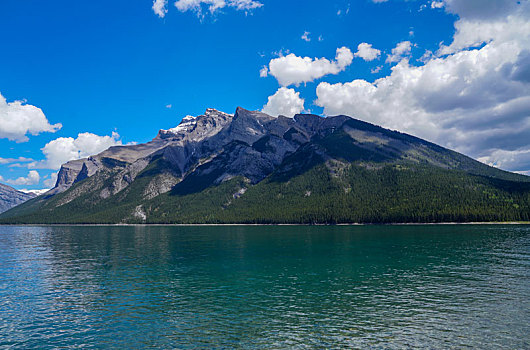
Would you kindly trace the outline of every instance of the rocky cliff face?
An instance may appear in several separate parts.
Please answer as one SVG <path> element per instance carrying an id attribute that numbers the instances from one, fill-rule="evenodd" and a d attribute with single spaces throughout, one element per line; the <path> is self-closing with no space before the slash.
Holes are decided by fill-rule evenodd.
<path id="1" fill-rule="evenodd" d="M 126 183 L 133 181 L 135 175 L 149 164 L 150 159 L 161 154 L 174 165 L 180 173 L 184 172 L 192 163 L 206 152 L 222 147 L 223 142 L 216 141 L 215 136 L 232 120 L 233 116 L 213 109 L 207 109 L 205 114 L 197 117 L 186 116 L 177 127 L 167 130 L 160 130 L 158 135 L 151 141 L 145 144 L 112 147 L 101 153 L 85 159 L 70 161 L 61 167 L 55 187 L 47 193 L 47 197 L 66 191 L 74 184 L 101 171 L 110 170 L 120 168 Z"/>
<path id="2" fill-rule="evenodd" d="M 11 187 L 6 185 L 0 184 L 0 213 L 4 212 L 20 204 L 25 202 L 30 199 L 34 198 L 36 195 L 32 193 L 26 193 L 18 191 Z"/>

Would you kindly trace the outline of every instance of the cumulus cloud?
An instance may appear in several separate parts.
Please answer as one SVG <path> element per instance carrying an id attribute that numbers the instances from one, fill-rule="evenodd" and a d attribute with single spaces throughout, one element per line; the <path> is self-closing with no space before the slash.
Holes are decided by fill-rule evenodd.
<path id="1" fill-rule="evenodd" d="M 168 0 L 155 0 L 153 3 L 153 4 L 152 8 L 155 14 L 157 14 L 160 18 L 164 18 L 167 12 L 168 12 L 167 7 Z"/>
<path id="2" fill-rule="evenodd" d="M 441 46 L 437 54 L 440 55 L 448 55 L 468 48 L 479 47 L 483 44 L 495 41 L 495 44 L 514 42 L 518 43 L 527 42 L 530 31 L 530 6 L 527 2 L 518 6 L 509 14 L 492 17 L 494 14 L 485 9 L 489 6 L 479 6 L 475 0 L 469 2 L 476 4 L 476 12 L 470 12 L 470 18 L 465 17 L 455 23 L 456 34 L 452 43 L 448 46 Z M 446 3 L 449 9 L 464 7 L 467 13 L 470 9 L 465 1 L 458 2 L 454 0 Z M 499 3 L 511 3 L 511 1 L 496 1 L 492 0 L 491 3 L 495 3 L 499 9 L 499 13 L 504 13 L 503 6 Z M 464 2 L 464 6 L 459 4 Z"/>
<path id="3" fill-rule="evenodd" d="M 310 32 L 306 31 L 305 31 L 301 37 L 301 39 L 307 42 L 310 42 L 311 40 L 309 36 L 310 34 Z"/>
<path id="4" fill-rule="evenodd" d="M 310 82 L 329 74 L 337 74 L 342 71 L 352 63 L 353 58 L 353 54 L 349 48 L 345 47 L 341 47 L 336 50 L 336 56 L 334 62 L 324 58 L 319 58 L 301 57 L 291 54 L 273 59 L 269 62 L 268 73 L 276 78 L 281 86 L 296 85 L 303 83 Z"/>
<path id="5" fill-rule="evenodd" d="M 22 185 L 34 185 L 39 183 L 40 181 L 40 177 L 39 173 L 35 170 L 31 170 L 26 177 L 20 177 L 16 179 L 13 180 L 9 179 L 4 179 L 0 176 L 0 180 L 5 182 L 11 185 L 19 186 Z"/>
<path id="6" fill-rule="evenodd" d="M 281 87 L 276 93 L 268 98 L 268 102 L 263 108 L 262 112 L 274 116 L 283 115 L 289 117 L 293 116 L 304 111 L 304 99 L 300 98 L 300 93 L 295 91 L 294 89 L 290 89 L 285 87 Z"/>
<path id="7" fill-rule="evenodd" d="M 210 13 L 213 14 L 219 10 L 225 8 L 232 8 L 238 11 L 243 11 L 247 12 L 263 6 L 261 2 L 253 0 L 177 0 L 174 5 L 179 11 L 183 12 L 192 11 L 196 13 L 199 17 L 203 17 L 203 8 L 207 8 Z"/>
<path id="8" fill-rule="evenodd" d="M 490 12 L 480 8 L 481 1 L 469 1 L 477 5 L 476 12 L 472 12 L 467 1 L 446 0 L 445 5 L 452 11 L 463 8 L 460 18 L 455 24 L 457 30 L 451 44 L 442 48 L 439 54 L 428 58 L 422 66 L 412 66 L 404 59 L 392 68 L 390 75 L 371 82 L 361 79 L 337 84 L 321 83 L 317 88 L 317 104 L 323 107 L 326 115 L 346 114 L 387 127 L 416 135 L 464 153 L 488 163 L 513 171 L 530 171 L 530 164 L 525 160 L 530 150 L 530 69 L 530 3 L 526 2 L 514 7 L 498 5 L 499 10 L 509 8 L 511 12 L 495 17 Z"/>
<path id="9" fill-rule="evenodd" d="M 6 138 L 12 141 L 23 142 L 28 141 L 27 135 L 37 135 L 43 132 L 55 132 L 63 126 L 60 123 L 51 125 L 40 108 L 27 104 L 23 101 L 8 102 L 0 93 L 0 138 Z"/>
<path id="10" fill-rule="evenodd" d="M 391 63 L 398 62 L 407 56 L 411 54 L 412 43 L 409 41 L 403 41 L 399 43 L 398 43 L 396 47 L 392 49 L 392 50 L 391 54 L 387 56 L 386 63 Z"/>
<path id="11" fill-rule="evenodd" d="M 71 137 L 62 137 L 49 142 L 41 149 L 46 158 L 44 161 L 30 163 L 29 167 L 34 168 L 55 169 L 59 169 L 61 165 L 69 161 L 88 157 L 99 153 L 113 146 L 122 144 L 119 134 L 113 132 L 111 136 L 101 136 L 90 133 L 80 133 L 75 139 Z"/>
<path id="12" fill-rule="evenodd" d="M 376 59 L 380 56 L 381 52 L 381 51 L 372 47 L 372 44 L 364 43 L 362 43 L 358 45 L 357 51 L 355 54 L 356 57 L 359 57 L 366 61 L 372 61 Z"/>

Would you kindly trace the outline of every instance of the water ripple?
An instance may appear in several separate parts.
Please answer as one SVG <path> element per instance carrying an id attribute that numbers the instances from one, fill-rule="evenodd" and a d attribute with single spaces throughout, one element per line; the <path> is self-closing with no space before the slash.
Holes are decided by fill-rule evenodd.
<path id="1" fill-rule="evenodd" d="M 357 227 L 0 227 L 0 348 L 178 348 L 182 349 L 213 348 L 281 349 L 346 348 L 402 349 L 410 348 L 457 349 L 474 348 L 519 349 L 530 348 L 530 226 L 422 226 L 384 227 Z"/>

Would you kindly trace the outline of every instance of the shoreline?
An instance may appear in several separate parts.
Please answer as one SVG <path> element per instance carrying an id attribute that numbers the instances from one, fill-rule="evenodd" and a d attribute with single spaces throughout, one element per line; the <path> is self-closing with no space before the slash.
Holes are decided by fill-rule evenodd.
<path id="1" fill-rule="evenodd" d="M 439 223 L 351 223 L 329 224 L 246 224 L 231 223 L 223 224 L 126 224 L 122 223 L 118 224 L 0 224 L 0 227 L 53 227 L 194 227 L 239 226 L 424 226 L 447 225 L 526 225 L 530 225 L 530 222 L 441 222 Z"/>

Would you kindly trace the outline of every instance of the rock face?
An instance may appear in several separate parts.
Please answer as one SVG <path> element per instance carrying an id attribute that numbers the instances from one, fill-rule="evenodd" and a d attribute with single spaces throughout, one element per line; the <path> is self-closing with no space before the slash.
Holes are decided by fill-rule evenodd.
<path id="1" fill-rule="evenodd" d="M 315 115 L 298 115 L 293 118 L 288 118 L 283 116 L 275 117 L 256 111 L 249 111 L 239 107 L 233 116 L 213 109 L 207 109 L 204 114 L 196 117 L 186 116 L 177 127 L 160 131 L 152 141 L 145 144 L 129 146 L 116 146 L 89 158 L 71 161 L 61 167 L 55 187 L 47 193 L 48 197 L 66 191 L 73 185 L 99 172 L 119 170 L 120 179 L 115 179 L 113 188 L 102 189 L 102 196 L 107 197 L 122 190 L 134 181 L 136 175 L 146 168 L 155 159 L 161 158 L 171 166 L 173 181 L 165 179 L 165 183 L 177 183 L 191 175 L 191 178 L 217 175 L 211 179 L 213 184 L 218 184 L 241 174 L 255 184 L 268 176 L 284 159 L 286 155 L 294 152 L 302 144 L 307 142 L 318 133 L 337 128 L 351 118 L 343 116 L 326 119 Z M 161 186 L 145 196 L 150 197 L 169 191 L 168 186 Z"/>
<path id="2" fill-rule="evenodd" d="M 291 118 L 281 116 L 275 117 L 259 112 L 237 108 L 233 116 L 210 108 L 202 116 L 186 116 L 177 127 L 161 130 L 153 140 L 144 144 L 112 147 L 102 153 L 64 164 L 59 172 L 56 186 L 44 195 L 25 205 L 24 215 L 36 211 L 33 221 L 46 217 L 61 222 L 98 222 L 104 218 L 110 222 L 150 222 L 154 216 L 161 221 L 177 212 L 185 211 L 184 206 L 211 206 L 221 212 L 227 212 L 249 198 L 269 198 L 270 204 L 286 198 L 281 192 L 271 200 L 270 191 L 277 191 L 277 183 L 290 183 L 291 179 L 318 168 L 322 177 L 317 177 L 321 188 L 332 182 L 341 195 L 358 195 L 359 181 L 377 177 L 376 170 L 390 167 L 396 177 L 410 170 L 410 176 L 415 176 L 426 168 L 456 171 L 469 175 L 526 183 L 529 178 L 492 168 L 460 154 L 412 136 L 389 130 L 346 116 L 324 117 L 302 113 Z M 299 191 L 300 199 L 287 198 L 287 206 L 294 207 L 303 201 L 318 200 L 321 190 L 309 187 Z M 468 180 L 467 187 L 476 189 L 478 198 L 491 189 L 469 184 L 477 179 Z M 212 194 L 217 187 L 227 183 L 234 185 L 222 193 Z M 373 172 L 357 180 L 353 173 L 366 170 Z M 375 185 L 388 183 L 390 176 L 374 181 Z M 390 182 L 390 190 L 395 190 L 399 184 Z M 204 202 L 194 202 L 202 192 Z M 445 181 L 453 175 L 444 174 L 440 181 Z M 340 199 L 345 203 L 356 199 L 348 197 Z M 13 216 L 20 215 L 15 210 L 5 214 Z M 410 197 L 407 203 L 413 203 L 417 198 Z M 163 206 L 169 199 L 173 205 Z M 325 208 L 314 216 L 327 212 Z M 215 217 L 224 217 L 218 212 Z"/>
<path id="3" fill-rule="evenodd" d="M 20 204 L 25 202 L 30 199 L 34 198 L 36 195 L 32 193 L 25 193 L 17 190 L 11 187 L 6 185 L 0 184 L 0 213 L 4 212 Z"/>
<path id="4" fill-rule="evenodd" d="M 61 167 L 55 187 L 46 194 L 50 196 L 66 191 L 75 183 L 92 176 L 99 171 L 118 168 L 123 168 L 124 177 L 128 176 L 125 182 L 133 180 L 135 175 L 149 164 L 150 159 L 161 154 L 173 164 L 181 174 L 199 157 L 210 150 L 222 147 L 222 142 L 216 141 L 215 136 L 232 120 L 233 116 L 213 109 L 208 109 L 205 114 L 197 117 L 186 116 L 177 127 L 167 130 L 160 130 L 158 135 L 151 141 L 145 144 L 126 146 L 115 146 L 97 155 L 84 159 L 70 161 Z"/>

